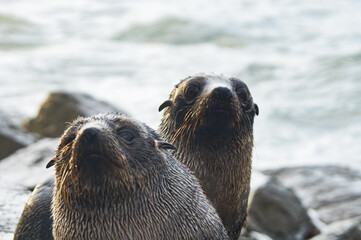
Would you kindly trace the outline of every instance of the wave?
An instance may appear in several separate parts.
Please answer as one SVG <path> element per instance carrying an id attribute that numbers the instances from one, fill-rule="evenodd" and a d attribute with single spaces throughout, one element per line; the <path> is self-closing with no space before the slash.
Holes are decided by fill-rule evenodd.
<path id="1" fill-rule="evenodd" d="M 115 40 L 124 41 L 143 42 L 160 43 L 164 43 L 178 45 L 208 43 L 213 43 L 221 46 L 230 47 L 242 47 L 247 43 L 235 35 L 223 30 L 208 25 L 174 17 L 167 17 L 149 24 L 140 24 L 134 25 L 125 31 L 118 34 L 114 37 Z"/>
<path id="2" fill-rule="evenodd" d="M 35 24 L 32 23 L 21 18 L 6 14 L 0 14 L 0 50 L 5 50 L 5 51 L 36 47 L 41 44 L 40 35 L 39 36 L 40 31 Z"/>

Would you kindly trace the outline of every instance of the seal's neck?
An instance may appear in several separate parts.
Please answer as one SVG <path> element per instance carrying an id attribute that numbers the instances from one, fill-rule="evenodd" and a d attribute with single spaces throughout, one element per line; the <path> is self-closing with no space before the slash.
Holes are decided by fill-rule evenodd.
<path id="1" fill-rule="evenodd" d="M 137 216 L 142 214 L 141 204 L 151 197 L 150 193 L 155 192 L 151 187 L 145 192 L 141 187 L 136 190 L 125 194 L 118 188 L 112 188 L 108 185 L 103 186 L 110 191 L 105 191 L 98 195 L 93 191 L 88 194 L 84 191 L 80 193 L 78 192 L 73 192 L 72 195 L 57 195 L 59 188 L 54 193 L 52 208 L 53 220 L 53 231 L 54 239 L 131 239 L 133 238 L 130 232 L 136 232 L 136 229 L 133 229 L 134 222 L 130 216 Z"/>
<path id="2" fill-rule="evenodd" d="M 234 239 L 239 235 L 240 227 L 246 217 L 246 211 L 250 189 L 251 168 L 252 158 L 253 136 L 251 131 L 246 137 L 230 139 L 226 144 L 219 145 L 215 144 L 207 146 L 201 142 L 186 143 L 182 142 L 175 144 L 178 148 L 175 154 L 177 158 L 183 162 L 195 175 L 198 179 L 205 193 L 216 209 L 231 238 Z"/>
<path id="3" fill-rule="evenodd" d="M 112 233 L 114 234 L 122 232 L 121 226 L 117 225 L 120 220 L 116 213 L 116 209 L 112 209 L 110 205 L 108 211 L 101 209 L 94 205 L 102 203 L 98 202 L 94 202 L 92 211 L 82 208 L 82 206 L 76 206 L 70 207 L 63 204 L 62 202 L 55 200 L 53 204 L 53 214 L 54 218 L 53 227 L 53 231 L 54 239 L 109 239 L 108 233 Z M 125 236 L 118 235 L 118 240 Z M 112 214 L 105 214 L 105 212 L 108 212 Z M 113 230 L 117 228 L 117 232 Z"/>
<path id="4" fill-rule="evenodd" d="M 163 137 L 177 147 L 177 150 L 173 152 L 173 155 L 190 169 L 199 180 L 205 192 L 211 200 L 210 194 L 223 196 L 225 191 L 232 192 L 236 195 L 243 191 L 249 191 L 249 186 L 251 171 L 251 165 L 253 142 L 253 130 L 252 128 L 235 131 L 232 135 L 224 136 L 204 137 L 190 134 L 186 135 L 178 135 L 175 126 L 170 126 L 164 117 L 159 129 Z"/>
<path id="5" fill-rule="evenodd" d="M 234 204 L 238 201 L 240 196 L 248 196 L 250 183 L 253 141 L 253 136 L 252 131 L 249 131 L 217 142 L 217 139 L 210 139 L 202 141 L 195 139 L 188 141 L 175 141 L 173 144 L 178 148 L 174 153 L 175 157 L 187 166 L 195 175 L 199 180 L 203 189 L 217 209 L 218 204 Z M 229 194 L 234 194 L 234 196 L 230 196 Z M 226 191 L 228 194 L 224 194 Z"/>
<path id="6" fill-rule="evenodd" d="M 163 137 L 172 142 L 177 148 L 175 155 L 180 161 L 188 163 L 189 161 L 198 162 L 203 162 L 209 166 L 215 165 L 215 167 L 224 165 L 229 166 L 242 166 L 251 160 L 252 156 L 253 140 L 253 134 L 251 129 L 247 131 L 237 132 L 231 135 L 207 136 L 200 136 L 194 135 L 187 138 L 171 138 L 175 135 L 172 133 L 163 132 Z"/>

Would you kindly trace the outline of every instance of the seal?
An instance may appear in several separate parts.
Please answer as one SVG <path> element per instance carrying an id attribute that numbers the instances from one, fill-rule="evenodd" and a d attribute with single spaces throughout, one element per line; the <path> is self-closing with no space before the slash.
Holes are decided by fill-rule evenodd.
<path id="1" fill-rule="evenodd" d="M 169 98 L 159 107 L 159 111 L 165 110 L 159 128 L 160 133 L 164 139 L 174 145 L 178 149 L 173 152 L 174 156 L 188 167 L 199 180 L 205 193 L 216 209 L 231 239 L 238 239 L 243 224 L 247 215 L 247 207 L 250 188 L 251 169 L 253 141 L 253 125 L 255 115 L 259 113 L 258 106 L 254 103 L 250 92 L 246 84 L 239 79 L 217 74 L 208 74 L 200 73 L 182 80 L 171 93 Z"/>
<path id="2" fill-rule="evenodd" d="M 123 114 L 107 114 L 84 118 L 79 118 L 66 130 L 61 139 L 56 152 L 56 157 L 49 162 L 47 167 L 55 166 L 55 184 L 52 202 L 53 232 L 54 239 L 228 239 L 226 231 L 216 211 L 205 196 L 197 180 L 186 167 L 174 158 L 166 149 L 174 149 L 173 145 L 163 141 L 156 132 L 144 124 Z"/>
<path id="3" fill-rule="evenodd" d="M 19 221 L 16 228 L 14 236 L 14 240 L 27 240 L 25 239 L 34 240 L 47 240 L 52 239 L 52 221 L 51 210 L 52 192 L 54 188 L 55 179 L 51 178 L 46 180 L 39 183 L 33 191 L 23 211 Z"/>

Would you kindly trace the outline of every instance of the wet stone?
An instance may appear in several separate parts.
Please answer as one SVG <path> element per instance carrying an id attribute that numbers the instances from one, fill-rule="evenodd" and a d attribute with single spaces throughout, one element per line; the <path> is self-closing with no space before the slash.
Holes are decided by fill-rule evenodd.
<path id="1" fill-rule="evenodd" d="M 119 112 L 120 110 L 108 103 L 96 99 L 86 94 L 62 92 L 53 92 L 48 97 L 43 104 L 42 104 L 37 116 L 33 119 L 26 120 L 23 125 L 28 130 L 39 134 L 44 137 L 60 137 L 64 131 L 68 123 L 71 122 L 80 116 L 91 116 L 100 113 L 115 112 Z"/>
<path id="2" fill-rule="evenodd" d="M 247 220 L 248 224 L 248 230 L 262 233 L 267 235 L 273 239 L 284 240 L 297 240 L 306 239 L 319 233 L 319 231 L 313 223 L 308 215 L 307 210 L 302 204 L 300 200 L 296 195 L 293 190 L 287 188 L 275 179 L 270 179 L 268 182 L 256 189 L 252 195 L 248 211 L 249 215 Z"/>

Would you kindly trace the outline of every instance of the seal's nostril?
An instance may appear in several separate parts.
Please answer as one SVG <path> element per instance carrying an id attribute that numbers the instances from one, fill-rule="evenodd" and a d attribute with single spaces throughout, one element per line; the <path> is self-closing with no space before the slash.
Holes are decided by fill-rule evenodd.
<path id="1" fill-rule="evenodd" d="M 94 141 L 93 140 L 97 137 L 96 136 L 100 131 L 99 129 L 92 127 L 90 128 L 85 129 L 83 133 L 83 137 L 90 143 Z"/>
<path id="2" fill-rule="evenodd" d="M 218 87 L 216 88 L 212 91 L 212 95 L 220 99 L 226 99 L 231 97 L 232 95 L 232 94 L 229 88 L 223 87 Z"/>

